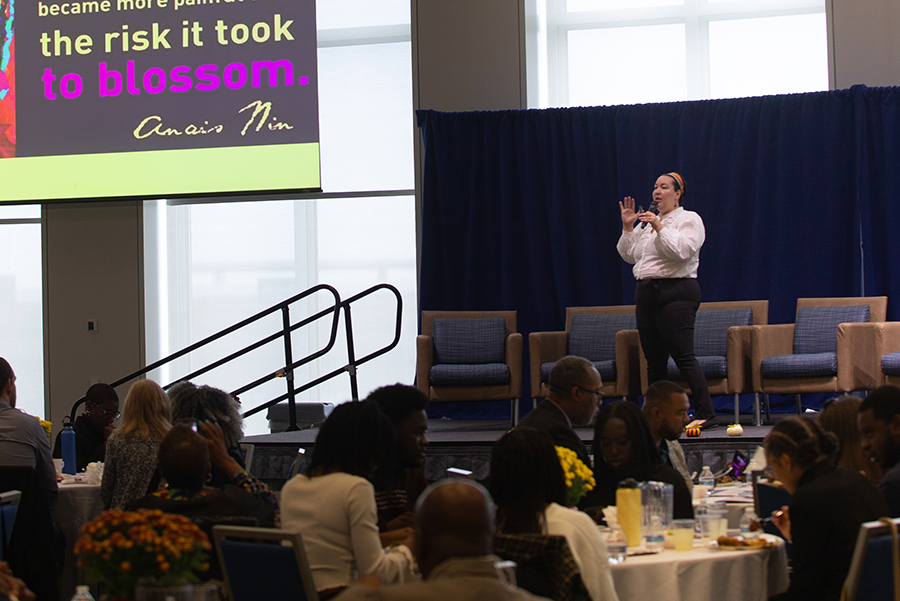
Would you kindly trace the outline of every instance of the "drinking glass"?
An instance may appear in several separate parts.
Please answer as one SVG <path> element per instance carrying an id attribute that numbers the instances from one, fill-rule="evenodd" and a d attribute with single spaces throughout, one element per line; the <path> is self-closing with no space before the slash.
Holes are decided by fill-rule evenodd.
<path id="1" fill-rule="evenodd" d="M 672 521 L 674 528 L 673 533 L 674 549 L 681 552 L 692 550 L 694 535 L 694 520 L 690 519 L 677 519 Z"/>

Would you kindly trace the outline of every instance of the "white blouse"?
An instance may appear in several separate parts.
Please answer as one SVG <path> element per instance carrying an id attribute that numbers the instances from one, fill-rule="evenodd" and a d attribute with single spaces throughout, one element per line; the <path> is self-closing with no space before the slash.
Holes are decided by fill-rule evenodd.
<path id="1" fill-rule="evenodd" d="M 298 475 L 285 484 L 280 501 L 282 529 L 300 531 L 308 558 L 316 589 L 320 591 L 351 584 L 358 575 L 374 574 L 379 576 L 384 584 L 401 583 L 413 577 L 414 560 L 410 550 L 404 545 L 399 545 L 386 552 L 382 547 L 377 526 L 377 512 L 373 485 L 363 478 L 342 472 L 335 472 L 311 478 L 305 475 Z"/>
<path id="2" fill-rule="evenodd" d="M 699 252 L 705 240 L 705 228 L 702 220 L 697 213 L 678 207 L 660 219 L 663 227 L 658 234 L 651 226 L 642 228 L 638 222 L 630 233 L 623 230 L 616 246 L 620 255 L 626 262 L 634 264 L 633 272 L 635 279 L 697 278 L 699 263 Z"/>

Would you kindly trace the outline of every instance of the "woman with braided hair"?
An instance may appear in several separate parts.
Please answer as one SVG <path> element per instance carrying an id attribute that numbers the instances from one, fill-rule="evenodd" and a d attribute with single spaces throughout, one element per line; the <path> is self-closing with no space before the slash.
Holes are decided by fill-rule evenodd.
<path id="1" fill-rule="evenodd" d="M 819 601 L 838 600 L 850 565 L 860 525 L 888 515 L 889 509 L 881 493 L 860 473 L 835 466 L 829 459 L 836 452 L 837 438 L 831 433 L 827 433 L 814 421 L 807 418 L 796 417 L 784 420 L 775 425 L 765 441 L 766 458 L 776 478 L 791 495 L 790 505 L 782 508 L 781 515 L 772 518 L 787 540 L 793 542 L 791 583 L 785 599 Z"/>

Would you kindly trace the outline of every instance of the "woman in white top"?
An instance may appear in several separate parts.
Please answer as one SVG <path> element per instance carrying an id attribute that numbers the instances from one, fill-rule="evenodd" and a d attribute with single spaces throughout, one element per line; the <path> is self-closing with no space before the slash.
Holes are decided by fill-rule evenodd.
<path id="1" fill-rule="evenodd" d="M 490 485 L 496 505 L 498 531 L 505 534 L 543 534 L 564 536 L 577 564 L 587 591 L 594 601 L 617 601 L 606 546 L 593 520 L 585 514 L 566 506 L 566 483 L 561 464 L 551 439 L 545 432 L 531 428 L 520 427 L 506 434 L 492 447 Z"/>
<path id="2" fill-rule="evenodd" d="M 383 550 L 377 526 L 377 511 L 373 485 L 368 481 L 379 467 L 385 467 L 393 444 L 393 431 L 391 425 L 375 404 L 364 401 L 345 403 L 336 407 L 324 423 L 318 435 L 309 466 L 304 474 L 296 476 L 284 486 L 281 498 L 282 528 L 301 533 L 315 583 L 320 599 L 330 599 L 362 575 L 378 575 L 383 583 L 399 583 L 413 577 L 412 533 L 410 529 L 406 540 L 389 551 Z"/>
<path id="3" fill-rule="evenodd" d="M 694 322 L 701 299 L 701 291 L 697 279 L 700 250 L 705 240 L 705 227 L 698 213 L 685 210 L 681 205 L 686 192 L 684 178 L 677 173 L 671 172 L 657 178 L 653 191 L 653 201 L 659 212 L 635 210 L 635 199 L 626 196 L 620 206 L 623 230 L 617 245 L 618 252 L 625 261 L 634 265 L 633 273 L 637 281 L 635 295 L 637 328 L 646 359 L 649 384 L 668 379 L 668 359 L 670 355 L 689 386 L 695 401 L 695 421 L 688 425 L 713 427 L 715 414 L 703 372 L 694 354 Z"/>

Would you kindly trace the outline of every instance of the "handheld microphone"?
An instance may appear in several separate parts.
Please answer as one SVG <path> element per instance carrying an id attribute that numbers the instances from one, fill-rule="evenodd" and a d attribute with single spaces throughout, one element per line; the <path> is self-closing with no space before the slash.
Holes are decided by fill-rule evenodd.
<path id="1" fill-rule="evenodd" d="M 658 202 L 654 200 L 655 201 L 652 201 L 648 209 L 648 211 L 655 213 L 659 212 L 658 211 Z M 647 226 L 647 222 L 642 222 L 641 227 L 642 229 L 646 227 Z"/>

